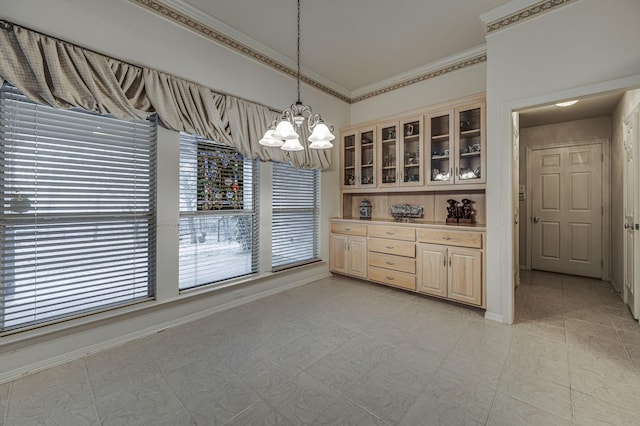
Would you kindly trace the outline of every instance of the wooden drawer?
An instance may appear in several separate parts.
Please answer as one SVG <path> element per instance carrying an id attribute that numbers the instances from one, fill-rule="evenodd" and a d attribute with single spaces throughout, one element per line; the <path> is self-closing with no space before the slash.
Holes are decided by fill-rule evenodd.
<path id="1" fill-rule="evenodd" d="M 409 242 L 376 238 L 368 238 L 368 249 L 370 252 L 374 252 L 390 254 L 398 256 L 403 256 L 413 258 L 415 258 L 415 243 Z"/>
<path id="2" fill-rule="evenodd" d="M 370 237 L 383 238 L 408 241 L 415 241 L 415 228 L 394 226 L 376 225 L 368 225 L 368 234 Z"/>
<path id="3" fill-rule="evenodd" d="M 332 222 L 330 228 L 331 233 L 335 233 L 352 235 L 365 236 L 367 235 L 367 224 L 356 223 Z"/>
<path id="4" fill-rule="evenodd" d="M 369 280 L 381 283 L 399 287 L 415 291 L 416 287 L 415 280 L 415 275 L 407 273 L 390 270 L 373 266 L 368 267 L 369 275 Z"/>
<path id="5" fill-rule="evenodd" d="M 469 232 L 449 230 L 425 229 L 418 229 L 417 238 L 419 242 L 423 242 L 437 244 L 453 246 L 476 248 L 482 248 L 482 234 L 478 232 Z"/>
<path id="6" fill-rule="evenodd" d="M 379 267 L 413 274 L 416 270 L 416 264 L 414 259 L 405 257 L 395 256 L 374 252 L 370 252 L 368 256 L 369 262 L 369 266 Z"/>

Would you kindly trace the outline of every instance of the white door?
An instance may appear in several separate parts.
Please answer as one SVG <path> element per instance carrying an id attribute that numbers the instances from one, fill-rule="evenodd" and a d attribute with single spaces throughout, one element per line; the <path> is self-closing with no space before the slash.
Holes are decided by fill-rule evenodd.
<path id="1" fill-rule="evenodd" d="M 636 267 L 636 258 L 637 252 L 636 247 L 639 243 L 635 235 L 640 232 L 635 228 L 640 220 L 638 208 L 638 199 L 636 195 L 639 188 L 636 161 L 639 143 L 638 120 L 638 114 L 637 109 L 624 124 L 624 140 L 625 158 L 624 183 L 624 277 L 624 300 L 628 305 L 633 315 L 637 320 L 640 316 L 640 291 L 638 291 L 640 270 L 640 265 Z"/>
<path id="2" fill-rule="evenodd" d="M 512 171 L 512 198 L 513 220 L 513 285 L 515 289 L 520 283 L 520 255 L 519 250 L 520 246 L 519 235 L 519 218 L 520 214 L 519 209 L 519 173 L 519 116 L 519 112 L 512 112 L 512 142 L 513 146 Z"/>
<path id="3" fill-rule="evenodd" d="M 602 252 L 601 243 L 602 201 L 601 187 L 602 183 L 602 144 L 583 145 L 533 150 L 531 162 L 531 184 L 532 222 L 531 229 L 532 269 L 599 278 L 602 278 Z"/>

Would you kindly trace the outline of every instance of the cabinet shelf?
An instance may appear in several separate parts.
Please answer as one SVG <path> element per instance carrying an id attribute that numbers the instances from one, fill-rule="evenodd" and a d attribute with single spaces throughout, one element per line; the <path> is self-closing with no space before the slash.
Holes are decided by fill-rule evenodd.
<path id="1" fill-rule="evenodd" d="M 396 142 L 396 139 L 385 139 L 387 140 L 383 140 L 382 143 L 384 144 L 388 143 L 392 143 Z"/>
<path id="2" fill-rule="evenodd" d="M 355 148 L 355 146 L 345 146 L 344 149 L 347 150 L 354 150 Z"/>
<path id="3" fill-rule="evenodd" d="M 443 134 L 441 135 L 433 135 L 431 136 L 431 140 L 434 141 L 445 139 L 447 139 L 451 136 L 448 134 Z"/>
<path id="4" fill-rule="evenodd" d="M 448 155 L 444 155 L 440 156 L 432 156 L 431 158 L 434 160 L 443 160 L 448 159 L 451 157 Z"/>
<path id="5" fill-rule="evenodd" d="M 461 153 L 460 156 L 463 157 L 476 157 L 481 155 L 481 151 L 475 151 L 477 152 Z"/>
<path id="6" fill-rule="evenodd" d="M 361 146 L 362 148 L 369 147 L 373 147 L 373 143 L 371 142 L 367 142 L 369 143 L 362 143 Z"/>
<path id="7" fill-rule="evenodd" d="M 469 130 L 461 131 L 460 134 L 462 136 L 473 136 L 480 135 L 481 129 L 471 129 L 473 130 Z"/>

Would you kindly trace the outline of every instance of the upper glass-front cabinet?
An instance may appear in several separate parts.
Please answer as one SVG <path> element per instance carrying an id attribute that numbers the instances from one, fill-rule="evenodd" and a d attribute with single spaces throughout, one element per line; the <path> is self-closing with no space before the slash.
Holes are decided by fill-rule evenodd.
<path id="1" fill-rule="evenodd" d="M 341 153 L 342 175 L 342 184 L 343 188 L 362 188 L 373 187 L 377 184 L 376 179 L 376 140 L 375 127 L 371 126 L 372 127 L 353 130 L 342 134 L 342 149 Z"/>
<path id="2" fill-rule="evenodd" d="M 453 184 L 454 158 L 454 136 L 452 132 L 453 114 L 452 110 L 428 115 L 427 118 L 428 129 L 427 150 L 430 161 L 430 165 L 427 180 L 428 184 L 433 185 Z"/>
<path id="3" fill-rule="evenodd" d="M 379 161 L 378 168 L 378 174 L 380 178 L 379 186 L 383 187 L 396 186 L 398 181 L 398 132 L 398 122 L 381 123 L 378 127 L 378 135 L 380 152 L 378 157 Z"/>
<path id="4" fill-rule="evenodd" d="M 420 186 L 423 182 L 423 164 L 420 156 L 423 142 L 422 134 L 423 124 L 423 119 L 419 116 L 414 118 L 398 121 L 382 123 L 378 125 L 379 155 L 378 174 L 381 180 L 377 186 L 381 187 L 408 186 Z"/>
<path id="5" fill-rule="evenodd" d="M 429 153 L 429 169 L 427 173 L 427 185 L 473 184 L 486 182 L 483 168 L 485 164 L 485 154 L 484 103 L 478 103 L 468 106 L 429 114 L 426 119 L 428 126 L 427 148 Z"/>
<path id="6" fill-rule="evenodd" d="M 457 126 L 458 130 L 457 149 L 456 182 L 465 183 L 472 183 L 485 182 L 485 174 L 483 168 L 484 163 L 485 133 L 483 128 L 484 118 L 484 108 L 482 104 L 478 104 L 468 108 L 456 109 Z"/>

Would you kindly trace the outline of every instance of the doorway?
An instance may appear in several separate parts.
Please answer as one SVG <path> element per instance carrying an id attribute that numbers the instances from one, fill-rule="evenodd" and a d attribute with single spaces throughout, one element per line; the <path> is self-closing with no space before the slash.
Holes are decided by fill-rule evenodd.
<path id="1" fill-rule="evenodd" d="M 530 203 L 527 204 L 529 221 L 527 222 L 528 262 L 532 269 L 595 278 L 603 278 L 603 232 L 602 227 L 604 212 L 602 187 L 604 166 L 603 143 L 576 142 L 566 145 L 527 147 L 527 184 Z"/>
<path id="2" fill-rule="evenodd" d="M 637 236 L 640 227 L 638 223 L 640 219 L 640 200 L 638 194 L 639 185 L 638 158 L 640 147 L 640 132 L 638 128 L 640 124 L 640 107 L 636 107 L 623 123 L 624 168 L 624 186 L 623 190 L 624 198 L 624 278 L 624 290 L 623 297 L 624 301 L 629 307 L 634 319 L 640 319 L 640 292 L 637 285 L 640 284 L 640 268 L 635 260 L 640 252 L 640 242 Z"/>

